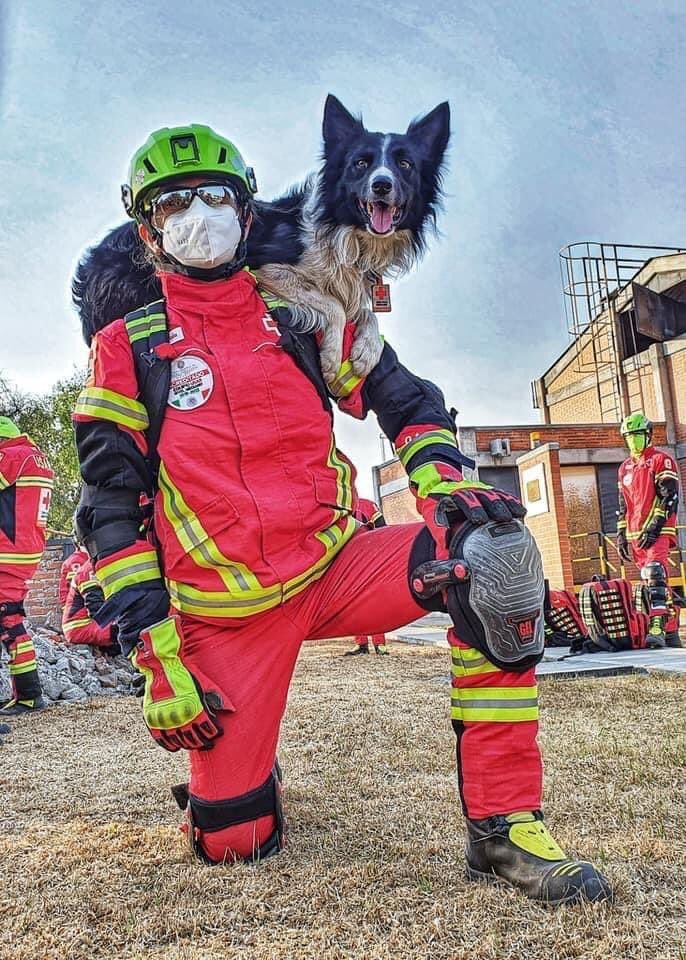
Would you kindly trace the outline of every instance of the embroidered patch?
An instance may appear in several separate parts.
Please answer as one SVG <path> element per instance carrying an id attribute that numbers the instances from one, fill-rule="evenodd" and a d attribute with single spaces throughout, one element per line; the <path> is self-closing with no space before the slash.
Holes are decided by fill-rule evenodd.
<path id="1" fill-rule="evenodd" d="M 168 342 L 171 344 L 184 340 L 184 335 L 183 331 L 181 327 L 175 327 L 169 330 L 169 337 Z"/>
<path id="2" fill-rule="evenodd" d="M 37 522 L 39 526 L 44 527 L 47 525 L 48 518 L 51 500 L 51 490 L 48 488 L 41 488 L 40 492 L 38 508 Z"/>
<path id="3" fill-rule="evenodd" d="M 212 372 L 206 361 L 198 357 L 192 356 L 184 356 L 173 361 L 171 365 L 171 380 L 168 398 L 168 404 L 178 410 L 187 410 L 194 409 L 206 403 L 212 393 L 214 384 Z"/>

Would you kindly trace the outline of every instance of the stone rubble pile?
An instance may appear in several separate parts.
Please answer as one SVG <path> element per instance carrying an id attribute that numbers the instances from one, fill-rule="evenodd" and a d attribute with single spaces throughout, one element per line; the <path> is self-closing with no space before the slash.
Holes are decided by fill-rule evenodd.
<path id="1" fill-rule="evenodd" d="M 60 642 L 60 637 L 47 627 L 31 626 L 27 622 L 27 629 L 32 637 L 36 650 L 39 673 L 45 699 L 48 704 L 56 702 L 81 702 L 97 696 L 132 695 L 132 680 L 138 675 L 123 654 L 115 657 L 101 655 L 97 648 L 86 645 L 73 645 Z M 9 699 L 10 687 L 6 661 L 6 655 L 3 650 L 3 664 L 0 670 L 0 702 Z"/>

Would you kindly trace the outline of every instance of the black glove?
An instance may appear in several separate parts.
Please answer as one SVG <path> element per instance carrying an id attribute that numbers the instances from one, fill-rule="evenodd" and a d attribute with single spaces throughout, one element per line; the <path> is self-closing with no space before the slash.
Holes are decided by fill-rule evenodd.
<path id="1" fill-rule="evenodd" d="M 104 594 L 101 587 L 95 586 L 83 592 L 83 599 L 89 615 L 94 620 L 105 601 Z"/>
<path id="2" fill-rule="evenodd" d="M 523 518 L 526 514 L 526 509 L 520 501 L 509 493 L 476 481 L 462 481 L 456 484 L 440 484 L 441 487 L 455 486 L 453 490 L 441 497 L 435 517 L 440 524 L 442 520 L 448 521 L 446 525 L 451 526 L 463 520 L 476 525 L 484 524 L 491 520 L 500 521 Z M 431 492 L 430 496 L 435 497 L 440 494 L 440 488 Z"/>
<path id="3" fill-rule="evenodd" d="M 628 562 L 632 560 L 625 529 L 620 529 L 617 533 L 616 541 L 617 549 L 621 559 L 625 562 Z"/>
<path id="4" fill-rule="evenodd" d="M 656 517 L 642 533 L 638 541 L 638 545 L 640 549 L 647 549 L 654 545 L 660 535 L 666 519 L 662 517 Z"/>

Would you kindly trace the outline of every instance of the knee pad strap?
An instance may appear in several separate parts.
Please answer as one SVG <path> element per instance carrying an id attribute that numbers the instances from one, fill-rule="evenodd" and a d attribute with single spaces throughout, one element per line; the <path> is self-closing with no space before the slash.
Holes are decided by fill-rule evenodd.
<path id="1" fill-rule="evenodd" d="M 189 793 L 187 783 L 172 788 L 172 793 L 179 807 L 186 812 L 189 822 L 189 836 L 193 851 L 204 863 L 213 864 L 220 862 L 209 858 L 200 844 L 200 834 L 216 832 L 233 826 L 254 821 L 265 816 L 275 816 L 276 828 L 273 834 L 261 845 L 254 857 L 246 858 L 246 862 L 253 862 L 277 853 L 284 846 L 284 823 L 281 793 L 281 781 L 280 770 L 277 763 L 267 779 L 261 786 L 238 797 L 225 800 L 211 801 L 202 800 Z"/>

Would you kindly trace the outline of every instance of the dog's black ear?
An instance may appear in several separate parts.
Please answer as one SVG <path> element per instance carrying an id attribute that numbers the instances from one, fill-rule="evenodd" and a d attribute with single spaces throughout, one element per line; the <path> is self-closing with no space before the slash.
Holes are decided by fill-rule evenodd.
<path id="1" fill-rule="evenodd" d="M 446 100 L 424 116 L 410 123 L 406 135 L 414 140 L 423 144 L 436 159 L 441 159 L 446 149 L 450 134 L 450 106 Z"/>
<path id="2" fill-rule="evenodd" d="M 364 129 L 363 124 L 351 114 L 333 94 L 328 94 L 325 102 L 323 118 L 323 137 L 326 144 L 346 139 L 352 134 Z"/>

